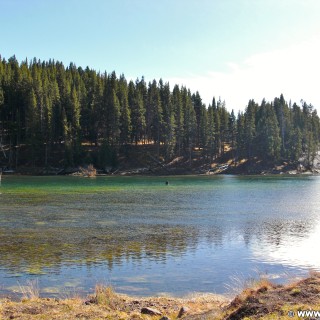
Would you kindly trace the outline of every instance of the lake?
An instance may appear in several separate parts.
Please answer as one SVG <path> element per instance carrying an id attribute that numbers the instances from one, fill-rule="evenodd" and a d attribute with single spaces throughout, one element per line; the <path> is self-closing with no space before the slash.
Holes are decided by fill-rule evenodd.
<path id="1" fill-rule="evenodd" d="M 310 270 L 320 270 L 320 252 L 317 247 L 320 239 L 320 176 L 229 176 L 126 177 L 97 177 L 92 179 L 77 177 L 43 177 L 3 176 L 0 189 L 0 293 L 5 294 L 19 292 L 19 286 L 37 278 L 42 296 L 66 296 L 73 292 L 79 294 L 92 293 L 96 284 L 111 285 L 119 292 L 140 296 L 168 294 L 179 297 L 194 292 L 230 293 L 230 287 L 239 285 L 243 281 L 263 275 L 279 283 L 290 281 L 297 276 L 306 276 Z"/>

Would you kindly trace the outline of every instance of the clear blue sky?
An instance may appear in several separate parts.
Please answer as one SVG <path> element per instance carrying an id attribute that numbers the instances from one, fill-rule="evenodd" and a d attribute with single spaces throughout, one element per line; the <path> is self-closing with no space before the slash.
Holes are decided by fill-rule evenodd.
<path id="1" fill-rule="evenodd" d="M 163 0 L 159 1 L 145 0 L 0 0 L 0 25 L 1 31 L 0 54 L 6 59 L 15 54 L 18 60 L 36 57 L 42 60 L 55 59 L 63 62 L 67 65 L 72 62 L 79 66 L 110 72 L 115 70 L 117 74 L 124 73 L 127 79 L 145 76 L 146 80 L 159 79 L 170 82 L 171 86 L 177 83 L 186 85 L 194 91 L 198 90 L 204 102 L 208 104 L 214 95 L 225 100 L 228 108 L 243 109 L 250 98 L 255 98 L 259 103 L 264 96 L 268 101 L 283 93 L 286 99 L 300 102 L 301 98 L 320 108 L 320 91 L 318 87 L 320 70 L 320 0 Z"/>

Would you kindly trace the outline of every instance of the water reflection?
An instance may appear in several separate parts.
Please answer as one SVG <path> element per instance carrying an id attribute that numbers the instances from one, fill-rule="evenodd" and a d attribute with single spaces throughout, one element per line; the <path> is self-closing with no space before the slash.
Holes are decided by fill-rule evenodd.
<path id="1" fill-rule="evenodd" d="M 196 248 L 199 240 L 199 231 L 193 227 L 172 227 L 165 225 L 157 225 L 155 228 L 148 225 L 142 225 L 135 228 L 120 227 L 115 230 L 111 228 L 106 228 L 98 230 L 92 229 L 83 229 L 79 230 L 55 228 L 33 230 L 35 229 L 26 229 L 13 232 L 3 229 L 0 230 L 0 265 L 14 272 L 23 272 L 36 273 L 41 272 L 41 268 L 60 265 L 64 263 L 81 263 L 92 264 L 106 261 L 110 270 L 115 265 L 120 265 L 129 259 L 136 261 L 144 259 L 159 261 L 163 261 L 167 259 L 168 254 L 177 257 L 183 255 L 186 251 L 191 250 Z"/>
<path id="2" fill-rule="evenodd" d="M 298 266 L 305 269 L 313 269 L 320 270 L 320 254 L 317 249 L 317 245 L 320 240 L 320 221 L 313 221 L 313 223 L 309 222 L 292 223 L 292 226 L 286 226 L 286 228 L 276 236 L 275 241 L 273 241 L 274 230 L 271 229 L 271 234 L 263 235 L 259 238 L 260 243 L 254 243 L 252 246 L 252 252 L 255 259 L 267 262 L 279 263 L 291 266 Z"/>
<path id="3" fill-rule="evenodd" d="M 1 285 L 14 287 L 16 278 L 40 277 L 45 284 L 44 293 L 52 292 L 52 287 L 75 284 L 84 286 L 84 291 L 91 289 L 98 280 L 113 281 L 120 290 L 130 293 L 133 287 L 141 294 L 151 294 L 162 292 L 185 294 L 191 291 L 223 292 L 224 285 L 228 278 L 240 271 L 246 276 L 250 276 L 254 268 L 266 268 L 272 273 L 283 273 L 286 266 L 298 273 L 309 268 L 320 269 L 320 255 L 315 252 L 314 248 L 319 239 L 319 177 L 289 179 L 285 178 L 203 177 L 180 177 L 170 180 L 170 187 L 164 187 L 161 178 L 111 179 L 97 179 L 87 185 L 85 180 L 50 178 L 45 179 L 11 178 L 1 196 L 0 209 L 0 267 Z"/>

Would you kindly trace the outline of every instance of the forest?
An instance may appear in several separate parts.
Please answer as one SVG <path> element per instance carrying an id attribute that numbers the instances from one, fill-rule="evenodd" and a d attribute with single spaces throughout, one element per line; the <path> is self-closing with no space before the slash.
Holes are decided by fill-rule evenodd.
<path id="1" fill-rule="evenodd" d="M 203 160 L 209 163 L 222 156 L 228 146 L 235 162 L 245 159 L 260 159 L 264 161 L 275 162 L 281 160 L 296 162 L 303 154 L 310 165 L 318 149 L 320 138 L 320 121 L 316 111 L 312 105 L 302 100 L 298 104 L 286 101 L 282 94 L 270 102 L 263 100 L 260 104 L 251 99 L 246 106 L 236 106 L 245 110 L 236 114 L 227 110 L 225 102 L 213 96 L 212 103 L 207 106 L 203 103 L 199 92 L 192 93 L 187 87 L 175 85 L 171 88 L 169 83 L 162 80 L 146 82 L 143 77 L 135 81 L 127 81 L 124 75 L 117 76 L 115 72 L 101 73 L 87 67 L 84 69 L 72 63 L 68 66 L 58 61 L 25 60 L 19 63 L 14 55 L 7 60 L 0 56 L 0 167 L 16 168 L 20 166 L 39 167 L 64 167 L 91 164 L 102 169 L 108 166 L 117 167 L 120 155 L 128 155 L 127 150 L 140 145 L 152 145 L 152 156 L 164 162 L 182 156 L 191 161 L 197 149 Z"/>

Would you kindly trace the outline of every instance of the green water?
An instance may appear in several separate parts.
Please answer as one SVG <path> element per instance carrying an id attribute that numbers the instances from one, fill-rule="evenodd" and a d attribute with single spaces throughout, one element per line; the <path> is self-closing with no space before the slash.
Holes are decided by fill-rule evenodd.
<path id="1" fill-rule="evenodd" d="M 0 285 L 3 293 L 19 291 L 19 285 L 30 279 L 38 279 L 42 295 L 57 295 L 70 290 L 85 293 L 92 291 L 96 283 L 111 284 L 119 291 L 131 294 L 146 295 L 168 293 L 174 295 L 182 295 L 196 291 L 226 293 L 231 280 L 235 276 L 246 279 L 263 272 L 276 281 L 286 281 L 288 276 L 304 275 L 311 269 L 320 270 L 320 255 L 315 250 L 320 229 L 320 178 L 311 176 L 293 177 L 188 176 L 184 177 L 99 177 L 90 179 L 78 177 L 29 177 L 3 176 L 0 191 Z"/>

